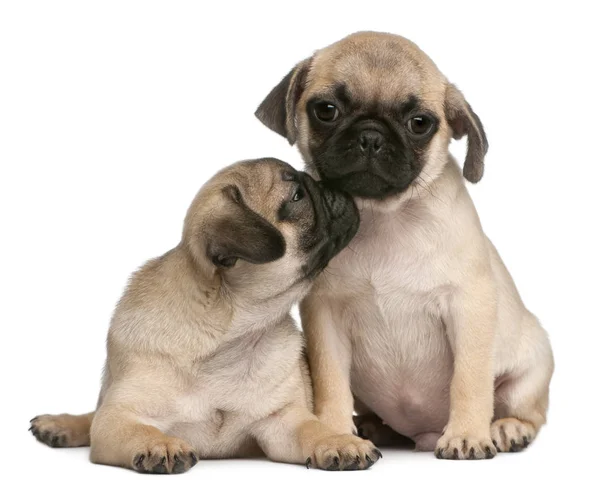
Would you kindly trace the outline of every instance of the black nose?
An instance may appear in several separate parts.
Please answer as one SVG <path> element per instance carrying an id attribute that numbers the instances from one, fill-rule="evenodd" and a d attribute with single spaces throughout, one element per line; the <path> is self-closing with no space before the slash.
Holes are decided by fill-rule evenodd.
<path id="1" fill-rule="evenodd" d="M 383 143 L 383 135 L 379 131 L 371 129 L 364 129 L 360 134 L 359 139 L 360 145 L 362 152 L 366 154 L 371 153 L 377 153 L 380 149 Z"/>

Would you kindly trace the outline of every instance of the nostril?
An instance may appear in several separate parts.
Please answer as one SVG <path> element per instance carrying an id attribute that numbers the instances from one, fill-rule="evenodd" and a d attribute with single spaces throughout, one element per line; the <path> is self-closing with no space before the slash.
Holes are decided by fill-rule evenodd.
<path id="1" fill-rule="evenodd" d="M 373 147 L 375 151 L 378 151 L 381 147 L 383 143 L 383 137 L 380 133 L 376 133 L 378 134 L 374 135 L 373 142 Z"/>
<path id="2" fill-rule="evenodd" d="M 361 132 L 359 139 L 360 148 L 364 152 L 371 151 L 375 153 L 379 151 L 383 144 L 383 135 L 378 131 L 369 129 Z"/>
<path id="3" fill-rule="evenodd" d="M 368 143 L 367 139 L 363 136 L 361 134 L 360 141 L 360 146 L 362 150 L 366 150 L 368 147 Z"/>

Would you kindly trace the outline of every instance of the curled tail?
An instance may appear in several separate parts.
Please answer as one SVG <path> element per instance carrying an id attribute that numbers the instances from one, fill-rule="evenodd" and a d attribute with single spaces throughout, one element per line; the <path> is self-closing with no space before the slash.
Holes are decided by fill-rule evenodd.
<path id="1" fill-rule="evenodd" d="M 59 415 L 43 415 L 37 416 L 30 421 L 31 425 L 29 429 L 37 440 L 52 447 L 78 447 L 90 445 L 90 428 L 95 412 L 80 415 L 61 414 Z"/>

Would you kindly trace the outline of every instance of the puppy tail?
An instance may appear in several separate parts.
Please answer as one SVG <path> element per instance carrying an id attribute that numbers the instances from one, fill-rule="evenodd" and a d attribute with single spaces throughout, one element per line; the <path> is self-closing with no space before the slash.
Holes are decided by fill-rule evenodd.
<path id="1" fill-rule="evenodd" d="M 90 428 L 95 412 L 80 415 L 61 414 L 59 415 L 42 415 L 34 417 L 30 422 L 30 426 L 29 430 L 37 440 L 51 447 L 60 448 L 90 446 Z"/>

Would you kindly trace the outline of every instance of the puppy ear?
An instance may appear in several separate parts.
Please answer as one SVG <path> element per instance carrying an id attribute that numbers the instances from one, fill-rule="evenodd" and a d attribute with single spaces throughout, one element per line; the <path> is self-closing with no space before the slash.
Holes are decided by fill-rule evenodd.
<path id="1" fill-rule="evenodd" d="M 223 189 L 225 201 L 221 214 L 205 231 L 206 239 L 206 252 L 209 260 L 219 268 L 230 268 L 240 259 L 255 264 L 263 264 L 279 259 L 284 255 L 286 246 L 283 235 L 269 222 L 246 206 L 237 187 L 232 185 Z"/>
<path id="2" fill-rule="evenodd" d="M 488 149 L 488 143 L 483 126 L 479 118 L 466 101 L 462 93 L 452 84 L 448 84 L 446 91 L 445 102 L 445 110 L 447 120 L 453 132 L 453 137 L 458 140 L 466 134 L 468 138 L 467 152 L 463 168 L 463 174 L 466 179 L 472 183 L 476 183 L 482 178 L 484 170 L 484 157 Z"/>
<path id="3" fill-rule="evenodd" d="M 304 89 L 312 57 L 296 65 L 266 97 L 255 112 L 256 117 L 265 125 L 270 129 L 287 138 L 291 146 L 295 143 L 297 136 L 296 119 L 296 105 Z"/>

